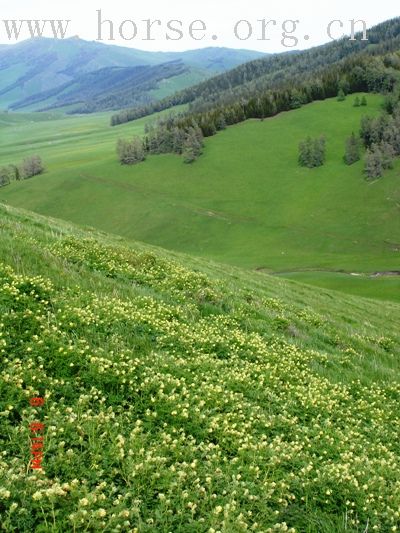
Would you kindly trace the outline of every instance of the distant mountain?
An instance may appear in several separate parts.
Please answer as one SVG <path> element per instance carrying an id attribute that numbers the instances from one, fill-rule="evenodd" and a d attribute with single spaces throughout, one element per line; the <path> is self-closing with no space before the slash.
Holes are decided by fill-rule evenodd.
<path id="1" fill-rule="evenodd" d="M 163 98 L 176 91 L 190 86 L 253 59 L 264 56 L 260 52 L 222 48 L 210 48 L 180 52 L 151 52 L 87 41 L 76 38 L 62 40 L 41 38 L 24 41 L 15 45 L 0 46 L 0 108 L 25 109 L 35 110 L 42 108 L 69 106 L 69 110 L 79 110 L 116 109 L 157 99 L 157 90 Z M 102 104 L 97 98 L 95 106 L 91 99 L 95 94 L 96 98 L 101 96 L 99 89 L 104 90 Z M 162 81 L 174 79 L 174 83 L 166 84 Z M 99 83 L 90 90 L 90 82 Z M 120 81 L 124 87 L 117 86 Z M 134 67 L 142 67 L 136 71 Z M 81 92 L 81 98 L 76 97 Z"/>
<path id="2" fill-rule="evenodd" d="M 118 109 L 132 105 L 138 106 L 150 103 L 154 100 L 153 94 L 159 87 L 161 83 L 173 78 L 182 79 L 183 75 L 190 72 L 190 68 L 185 66 L 182 61 L 175 61 L 152 66 L 118 67 L 108 67 L 77 76 L 71 81 L 54 89 L 35 94 L 12 105 L 13 110 L 19 110 L 33 107 L 43 111 L 60 107 L 66 108 L 75 113 L 88 113 L 108 109 Z"/>

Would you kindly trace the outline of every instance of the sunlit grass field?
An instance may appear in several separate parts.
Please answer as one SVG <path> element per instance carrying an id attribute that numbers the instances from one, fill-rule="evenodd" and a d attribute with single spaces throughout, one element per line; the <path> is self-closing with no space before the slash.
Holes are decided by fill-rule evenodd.
<path id="1" fill-rule="evenodd" d="M 357 132 L 363 114 L 375 115 L 381 112 L 382 96 L 368 95 L 368 107 L 353 108 L 354 96 L 341 103 L 335 99 L 314 103 L 266 121 L 251 121 L 232 127 L 212 138 L 206 140 L 204 155 L 192 166 L 184 165 L 179 157 L 171 155 L 149 157 L 145 163 L 134 167 L 121 167 L 116 159 L 115 146 L 117 138 L 142 133 L 147 118 L 116 128 L 109 127 L 109 114 L 80 117 L 54 117 L 49 120 L 36 116 L 2 115 L 0 163 L 12 163 L 29 154 L 39 153 L 48 167 L 45 174 L 27 182 L 17 183 L 0 190 L 0 201 L 167 248 L 263 272 L 283 272 L 312 283 L 370 297 L 398 299 L 400 278 L 363 278 L 363 284 L 353 276 L 338 276 L 337 271 L 352 273 L 373 273 L 378 271 L 399 270 L 400 230 L 399 213 L 400 197 L 399 164 L 376 183 L 364 181 L 362 161 L 348 168 L 342 161 L 345 140 L 353 131 Z M 327 161 L 324 167 L 312 170 L 300 168 L 297 163 L 298 142 L 308 135 L 317 136 L 322 134 L 327 138 Z"/>

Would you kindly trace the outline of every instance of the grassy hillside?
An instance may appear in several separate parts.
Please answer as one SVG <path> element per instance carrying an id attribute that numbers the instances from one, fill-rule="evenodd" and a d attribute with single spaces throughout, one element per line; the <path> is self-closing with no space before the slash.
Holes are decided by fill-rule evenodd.
<path id="1" fill-rule="evenodd" d="M 387 532 L 399 529 L 399 462 L 400 338 L 399 333 L 400 305 L 373 302 L 167 252 L 0 206 L 0 338 L 1 366 L 0 397 L 2 456 L 0 463 L 0 512 L 3 531 L 76 531 L 201 532 L 205 531 L 256 532 L 360 533 L 366 530 Z M 44 423 L 44 471 L 30 471 L 29 423 L 37 419 Z M 41 394 L 47 399 L 43 408 L 29 407 L 29 398 Z"/>
<path id="2" fill-rule="evenodd" d="M 148 119 L 142 119 L 116 129 L 109 127 L 111 114 L 106 112 L 82 116 L 65 116 L 61 110 L 42 113 L 0 113 L 0 131 L 3 139 L 1 147 L 0 165 L 6 164 L 32 153 L 41 153 L 48 164 L 48 175 L 53 172 L 59 174 L 61 167 L 65 170 L 69 167 L 74 167 L 79 172 L 80 166 L 105 157 L 110 160 L 115 158 L 115 148 L 118 137 L 126 137 L 143 134 L 145 125 Z M 172 112 L 179 112 L 185 109 L 185 106 L 177 106 Z M 166 113 L 170 114 L 171 110 L 153 116 L 152 120 Z"/>
<path id="3" fill-rule="evenodd" d="M 150 157 L 144 164 L 130 168 L 119 166 L 115 156 L 115 140 L 142 131 L 145 119 L 117 128 L 107 128 L 107 115 L 24 124 L 3 125 L 5 142 L 0 148 L 0 163 L 10 163 L 30 153 L 40 153 L 49 169 L 47 173 L 28 182 L 17 183 L 0 190 L 0 200 L 11 204 L 176 250 L 266 272 L 292 272 L 308 281 L 369 296 L 399 299 L 399 278 L 364 278 L 362 284 L 352 276 L 337 277 L 336 270 L 352 273 L 399 270 L 400 229 L 399 218 L 400 189 L 398 165 L 377 182 L 367 183 L 363 178 L 361 162 L 350 167 L 343 164 L 344 142 L 353 130 L 357 132 L 362 114 L 379 114 L 382 97 L 368 94 L 368 108 L 353 108 L 354 95 L 343 102 L 332 100 L 318 102 L 263 122 L 250 121 L 231 128 L 206 142 L 205 154 L 192 166 L 183 165 L 181 159 L 171 155 Z M 313 170 L 299 168 L 297 164 L 297 144 L 308 134 L 315 137 L 325 133 L 329 155 L 325 167 Z"/>

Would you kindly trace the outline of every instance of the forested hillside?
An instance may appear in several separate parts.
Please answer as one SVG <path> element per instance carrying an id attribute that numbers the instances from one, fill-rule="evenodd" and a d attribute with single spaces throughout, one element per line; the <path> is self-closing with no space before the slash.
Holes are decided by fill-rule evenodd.
<path id="1" fill-rule="evenodd" d="M 179 93 L 173 98 L 146 107 L 122 111 L 111 118 L 111 125 L 115 126 L 142 117 L 155 110 L 161 110 L 173 104 L 190 102 L 189 110 L 182 114 L 164 118 L 150 128 L 144 142 L 144 150 L 150 153 L 172 153 L 183 154 L 185 163 L 192 163 L 202 154 L 203 137 L 211 137 L 228 126 L 254 118 L 263 120 L 283 112 L 299 108 L 308 103 L 336 96 L 343 100 L 347 94 L 358 92 L 380 92 L 391 96 L 387 111 L 393 115 L 400 98 L 399 82 L 400 78 L 400 19 L 395 19 L 370 30 L 368 43 L 361 41 L 350 41 L 346 39 L 298 54 L 288 54 L 250 63 L 188 91 Z M 372 177 L 381 176 L 384 171 L 372 169 L 368 174 Z M 390 151 L 389 159 L 400 154 L 397 148 Z M 371 143 L 365 142 L 366 148 L 371 148 Z M 254 81 L 246 81 L 254 75 Z M 382 159 L 379 153 L 377 159 Z"/>
<path id="2" fill-rule="evenodd" d="M 400 17 L 383 23 L 368 30 L 368 42 L 362 41 L 359 34 L 356 41 L 350 41 L 346 38 L 325 45 L 301 52 L 275 55 L 247 63 L 198 85 L 177 93 L 149 107 L 126 110 L 115 116 L 113 122 L 117 124 L 128 120 L 132 120 L 180 104 L 191 104 L 191 112 L 215 110 L 227 106 L 238 107 L 254 101 L 260 106 L 259 113 L 262 117 L 263 110 L 260 100 L 265 100 L 271 96 L 271 89 L 286 92 L 294 91 L 290 94 L 293 107 L 301 103 L 303 97 L 301 89 L 305 84 L 314 88 L 314 97 L 323 98 L 325 93 L 324 79 L 329 78 L 334 79 L 347 72 L 348 68 L 370 64 L 368 80 L 370 89 L 374 91 L 385 67 L 400 68 L 400 58 L 396 55 L 390 55 L 400 49 Z M 300 86 L 299 94 L 295 91 Z M 337 83 L 334 88 L 337 92 Z"/>
<path id="3" fill-rule="evenodd" d="M 162 120 L 148 138 L 146 146 L 152 151 L 152 138 L 157 139 L 155 153 L 173 152 L 178 153 L 188 151 L 187 161 L 191 162 L 202 153 L 195 133 L 198 129 L 205 138 L 231 125 L 253 118 L 264 119 L 285 111 L 298 108 L 307 103 L 335 96 L 362 91 L 392 93 L 400 77 L 400 19 L 394 19 L 370 30 L 368 43 L 358 40 L 353 42 L 346 39 L 297 54 L 287 54 L 249 63 L 230 72 L 148 107 L 125 110 L 113 116 L 110 123 L 114 126 L 178 104 L 190 103 L 189 111 L 180 116 Z"/>

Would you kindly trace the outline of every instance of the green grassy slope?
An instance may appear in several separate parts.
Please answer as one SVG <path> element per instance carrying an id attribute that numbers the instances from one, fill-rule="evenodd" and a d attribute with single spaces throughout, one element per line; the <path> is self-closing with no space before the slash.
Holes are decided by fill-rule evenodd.
<path id="1" fill-rule="evenodd" d="M 362 114 L 380 113 L 381 96 L 368 95 L 368 108 L 353 108 L 353 96 L 341 103 L 334 100 L 318 102 L 263 122 L 251 121 L 232 127 L 206 142 L 205 154 L 192 166 L 183 165 L 181 159 L 171 155 L 150 157 L 144 164 L 129 168 L 119 166 L 115 156 L 116 137 L 142 132 L 145 119 L 114 129 L 107 127 L 108 115 L 61 119 L 49 123 L 3 126 L 3 144 L 0 148 L 0 163 L 10 163 L 30 153 L 40 153 L 48 168 L 47 174 L 27 182 L 13 184 L 0 191 L 0 201 L 176 250 L 207 257 L 248 268 L 287 273 L 304 270 L 362 272 L 399 270 L 400 227 L 399 218 L 400 190 L 398 165 L 377 183 L 367 183 L 362 177 L 362 162 L 348 168 L 342 161 L 345 137 L 358 130 Z M 325 166 L 316 170 L 300 169 L 297 164 L 297 145 L 308 134 L 316 136 L 326 134 L 329 157 Z M 359 284 L 348 276 L 342 286 L 368 296 L 397 298 L 400 282 L 396 279 L 366 279 L 363 290 L 358 291 Z M 314 277 L 320 284 L 329 286 L 337 276 L 321 275 Z"/>
<path id="2" fill-rule="evenodd" d="M 143 134 L 145 125 L 148 119 L 143 119 L 116 129 L 109 127 L 111 113 L 99 113 L 81 116 L 66 116 L 60 111 L 43 113 L 0 113 L 0 133 L 2 137 L 0 161 L 0 165 L 7 164 L 33 153 L 40 153 L 46 161 L 49 170 L 44 176 L 61 175 L 59 170 L 74 167 L 78 173 L 83 166 L 105 158 L 111 160 L 115 158 L 116 141 L 120 137 L 126 137 Z M 185 106 L 177 106 L 173 111 L 177 112 L 185 110 Z M 153 115 L 153 121 L 159 115 Z M 170 111 L 158 114 L 169 114 Z"/>
<path id="3" fill-rule="evenodd" d="M 0 342 L 1 364 L 0 400 L 2 455 L 0 463 L 0 512 L 3 531 L 76 531 L 201 532 L 205 531 L 254 532 L 360 533 L 366 529 L 384 532 L 399 529 L 399 482 L 400 366 L 399 305 L 356 298 L 152 248 L 5 207 L 0 205 Z M 36 419 L 45 423 L 43 471 L 30 471 L 29 423 Z M 30 408 L 29 399 L 38 393 L 47 399 L 44 408 Z"/>
<path id="4" fill-rule="evenodd" d="M 160 100 L 169 96 L 185 88 L 187 88 L 203 81 L 206 77 L 205 71 L 199 68 L 192 67 L 190 71 L 175 77 L 162 80 L 159 84 L 158 88 L 148 92 L 148 96 L 157 100 Z"/>

